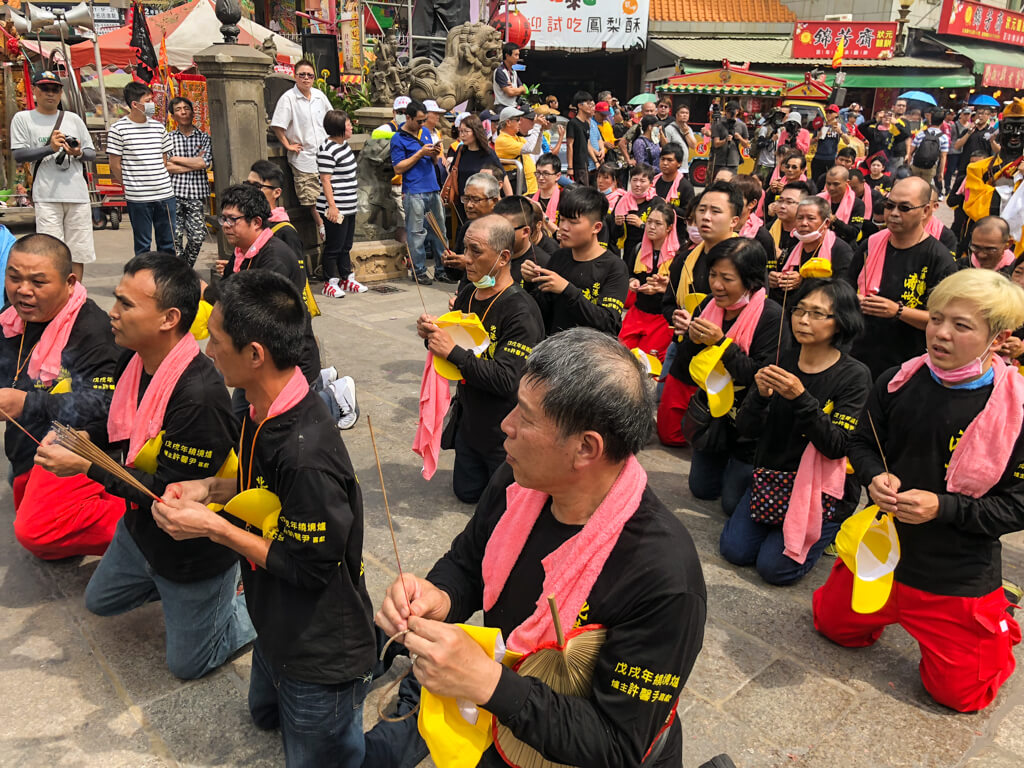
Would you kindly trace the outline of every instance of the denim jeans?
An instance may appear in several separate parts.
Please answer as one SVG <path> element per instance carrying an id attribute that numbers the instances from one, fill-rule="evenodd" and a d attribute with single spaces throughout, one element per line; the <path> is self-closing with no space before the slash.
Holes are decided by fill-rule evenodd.
<path id="1" fill-rule="evenodd" d="M 143 202 L 127 202 L 127 212 L 133 229 L 134 253 L 137 255 L 151 251 L 155 232 L 156 245 L 155 250 L 175 255 L 174 234 L 177 202 L 174 196 L 162 200 Z"/>
<path id="2" fill-rule="evenodd" d="M 255 726 L 265 730 L 280 727 L 287 768 L 318 768 L 328 765 L 344 768 L 361 768 L 365 749 L 363 730 L 363 704 L 372 682 L 371 674 L 341 684 L 316 684 L 297 680 L 274 672 L 262 655 L 257 639 L 253 652 L 248 704 Z"/>
<path id="3" fill-rule="evenodd" d="M 417 727 L 417 716 L 413 715 L 399 722 L 391 722 L 381 719 L 375 727 L 365 734 L 365 756 L 363 766 L 367 768 L 416 768 L 427 756 L 429 751 Z M 395 715 L 399 716 L 411 711 L 420 701 L 421 685 L 411 672 L 399 685 Z"/>
<path id="4" fill-rule="evenodd" d="M 811 548 L 804 563 L 799 563 L 784 554 L 783 526 L 756 522 L 751 517 L 751 490 L 747 489 L 734 512 L 725 523 L 720 538 L 720 552 L 725 559 L 736 565 L 744 566 L 755 565 L 758 573 L 767 583 L 782 586 L 795 583 L 812 569 L 828 545 L 833 542 L 841 524 L 835 521 L 823 521 L 820 538 Z"/>
<path id="5" fill-rule="evenodd" d="M 256 634 L 246 608 L 244 596 L 235 594 L 240 572 L 237 564 L 218 575 L 201 581 L 182 583 L 169 580 L 155 573 L 129 533 L 122 519 L 117 525 L 112 541 L 86 587 L 85 598 L 87 609 L 98 616 L 119 615 L 151 601 L 162 600 L 166 637 L 166 659 L 169 670 L 180 679 L 198 678 L 218 667 L 233 653 L 254 638 Z"/>
<path id="6" fill-rule="evenodd" d="M 721 497 L 723 511 L 728 515 L 731 515 L 750 486 L 752 479 L 753 466 L 732 458 L 727 452 L 717 453 L 695 450 L 692 455 L 689 477 L 689 487 L 692 494 L 698 499 L 711 500 Z"/>
<path id="7" fill-rule="evenodd" d="M 444 226 L 445 219 L 439 192 L 407 193 L 403 195 L 403 201 L 405 213 L 405 221 L 409 250 L 416 276 L 423 276 L 427 274 L 426 255 L 426 240 L 430 238 L 436 253 L 443 253 L 444 245 L 427 225 L 425 217 L 427 211 L 431 211 L 440 226 Z"/>

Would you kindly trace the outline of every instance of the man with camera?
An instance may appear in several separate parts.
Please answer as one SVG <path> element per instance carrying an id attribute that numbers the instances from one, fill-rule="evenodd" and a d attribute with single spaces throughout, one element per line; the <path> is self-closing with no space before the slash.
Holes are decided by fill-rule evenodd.
<path id="1" fill-rule="evenodd" d="M 756 158 L 755 174 L 766 184 L 773 173 L 777 159 L 778 143 L 780 138 L 782 126 L 786 116 L 783 111 L 776 109 L 769 115 L 763 118 L 755 139 L 752 153 Z"/>
<path id="2" fill-rule="evenodd" d="M 730 101 L 725 106 L 724 115 L 714 122 L 711 133 L 713 150 L 712 155 L 715 172 L 724 168 L 735 174 L 742 161 L 742 150 L 749 146 L 747 127 L 737 116 L 739 112 L 739 105 L 735 102 Z"/>
<path id="3" fill-rule="evenodd" d="M 86 125 L 77 114 L 60 109 L 62 82 L 53 71 L 42 71 L 35 74 L 32 84 L 36 108 L 19 112 L 11 119 L 10 142 L 15 163 L 32 163 L 32 195 L 35 211 L 37 232 L 54 236 L 64 242 L 72 253 L 72 271 L 81 281 L 85 264 L 95 261 L 90 204 L 83 163 L 95 160 L 95 149 Z"/>

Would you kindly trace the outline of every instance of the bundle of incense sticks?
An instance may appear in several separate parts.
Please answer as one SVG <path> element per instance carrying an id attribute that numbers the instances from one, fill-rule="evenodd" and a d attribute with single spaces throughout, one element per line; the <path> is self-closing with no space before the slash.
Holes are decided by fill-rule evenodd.
<path id="1" fill-rule="evenodd" d="M 89 461 L 156 501 L 161 501 L 155 494 L 132 475 L 130 471 L 118 462 L 114 460 L 86 437 L 75 430 L 54 420 L 51 425 L 56 435 L 56 442 L 76 455 Z"/>
<path id="2" fill-rule="evenodd" d="M 434 215 L 431 211 L 427 211 L 425 217 L 429 225 L 434 233 L 445 247 L 448 248 L 448 242 L 439 223 Z"/>

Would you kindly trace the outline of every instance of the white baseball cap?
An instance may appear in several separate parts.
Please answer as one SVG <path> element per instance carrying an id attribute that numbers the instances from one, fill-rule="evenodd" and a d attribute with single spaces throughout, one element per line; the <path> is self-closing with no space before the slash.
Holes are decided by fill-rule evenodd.
<path id="1" fill-rule="evenodd" d="M 443 114 L 447 111 L 440 107 L 435 100 L 428 99 L 424 101 L 425 111 L 428 113 L 436 113 Z"/>
<path id="2" fill-rule="evenodd" d="M 521 110 L 512 106 L 507 106 L 502 109 L 499 115 L 499 122 L 502 123 L 514 118 L 520 117 L 525 113 Z"/>
<path id="3" fill-rule="evenodd" d="M 399 96 L 394 100 L 393 107 L 393 111 L 397 112 L 405 109 L 411 102 L 411 98 L 407 96 Z"/>

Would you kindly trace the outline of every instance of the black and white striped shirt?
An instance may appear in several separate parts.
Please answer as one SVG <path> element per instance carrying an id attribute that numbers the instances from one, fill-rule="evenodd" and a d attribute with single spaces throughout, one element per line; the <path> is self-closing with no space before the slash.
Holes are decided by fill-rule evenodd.
<path id="1" fill-rule="evenodd" d="M 126 199 L 131 202 L 145 202 L 161 200 L 174 196 L 170 178 L 164 162 L 164 157 L 172 152 L 172 140 L 162 124 L 148 118 L 144 123 L 137 123 L 125 116 L 113 124 L 108 131 L 107 154 L 121 156 L 121 167 Z"/>
<path id="2" fill-rule="evenodd" d="M 357 204 L 357 186 L 356 173 L 357 167 L 354 154 L 347 143 L 336 143 L 328 138 L 318 149 L 317 158 L 318 174 L 331 174 L 331 185 L 335 206 L 341 215 L 355 215 Z M 325 195 L 322 191 L 316 202 L 317 211 L 322 215 L 327 211 L 327 203 Z"/>

